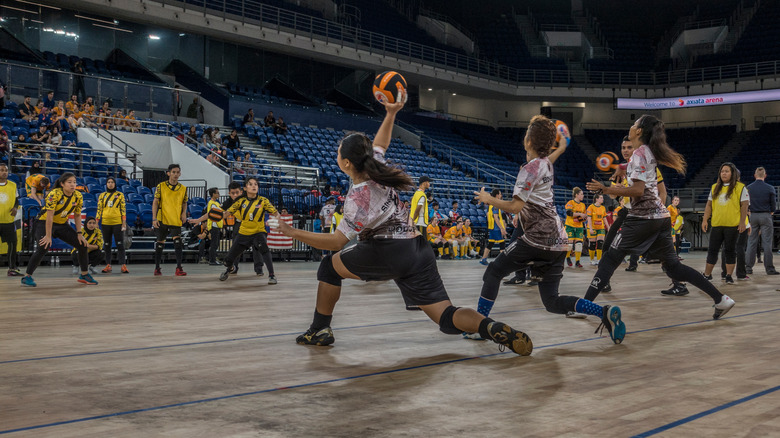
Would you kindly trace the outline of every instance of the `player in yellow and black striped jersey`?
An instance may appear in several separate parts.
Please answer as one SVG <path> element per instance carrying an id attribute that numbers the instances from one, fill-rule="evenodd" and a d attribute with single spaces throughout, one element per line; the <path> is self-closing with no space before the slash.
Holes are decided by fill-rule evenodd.
<path id="1" fill-rule="evenodd" d="M 56 182 L 53 190 L 47 195 L 45 205 L 35 225 L 34 235 L 38 245 L 36 250 L 30 258 L 26 271 L 26 276 L 21 279 L 22 286 L 36 287 L 36 283 L 32 280 L 32 275 L 46 254 L 54 238 L 60 239 L 77 250 L 80 270 L 79 282 L 85 284 L 96 285 L 97 283 L 88 272 L 88 260 L 87 241 L 81 233 L 82 226 L 81 215 L 83 200 L 81 193 L 76 190 L 76 176 L 72 173 L 68 172 L 63 174 Z M 75 229 L 68 224 L 70 214 L 74 215 Z"/>
<path id="2" fill-rule="evenodd" d="M 219 202 L 220 193 L 216 186 L 208 189 L 209 200 L 207 204 L 205 214 L 200 218 L 188 220 L 190 224 L 199 224 L 205 221 L 205 226 L 199 234 L 208 233 L 208 239 L 202 238 L 201 244 L 207 240 L 210 240 L 208 265 L 219 265 L 216 259 L 217 250 L 220 242 L 222 228 L 224 227 L 224 211 Z M 199 249 L 199 260 L 205 250 L 205 245 L 203 249 Z M 200 261 L 204 262 L 205 258 Z M 221 218 L 218 220 L 214 219 Z"/>
<path id="3" fill-rule="evenodd" d="M 272 215 L 279 215 L 276 209 L 268 199 L 258 195 L 259 184 L 256 178 L 250 177 L 245 182 L 245 196 L 235 201 L 226 213 L 233 216 L 241 222 L 238 234 L 224 260 L 226 270 L 219 278 L 224 282 L 233 271 L 233 262 L 240 257 L 243 252 L 251 247 L 253 251 L 261 254 L 269 272 L 269 284 L 276 284 L 273 265 L 266 238 L 265 217 L 266 212 Z"/>
<path id="4" fill-rule="evenodd" d="M 104 240 L 104 246 L 103 250 L 105 254 L 106 267 L 102 270 L 103 274 L 112 272 L 111 264 L 112 260 L 111 245 L 112 247 L 112 239 L 116 244 L 117 251 L 122 273 L 129 273 L 126 264 L 126 260 L 124 244 L 124 234 L 127 230 L 126 213 L 126 201 L 123 193 L 117 190 L 116 181 L 114 177 L 108 177 L 106 183 L 106 191 L 100 194 L 98 201 L 98 206 L 96 219 L 101 225 L 101 229 Z"/>
<path id="5" fill-rule="evenodd" d="M 181 225 L 186 222 L 188 197 L 186 191 L 186 187 L 178 183 L 182 171 L 178 164 L 170 164 L 167 170 L 168 180 L 157 185 L 152 208 L 153 222 L 153 227 L 157 229 L 157 241 L 155 247 L 155 266 L 154 276 L 162 275 L 160 266 L 165 241 L 170 234 L 173 240 L 177 265 L 175 276 L 186 276 L 182 267 L 183 251 L 183 243 L 181 237 Z"/>
<path id="6" fill-rule="evenodd" d="M 82 230 L 82 234 L 85 238 L 87 242 L 88 258 L 89 269 L 90 273 L 96 273 L 96 267 L 103 262 L 104 256 L 102 251 L 104 243 L 102 231 L 97 226 L 97 219 L 91 216 L 86 218 L 84 227 Z M 75 248 L 71 251 L 74 268 L 73 266 L 74 274 L 77 272 L 78 252 Z"/>
<path id="7" fill-rule="evenodd" d="M 7 245 L 8 263 L 8 276 L 18 276 L 22 275 L 17 266 L 17 247 L 18 243 L 16 221 L 16 216 L 19 205 L 17 193 L 17 187 L 14 182 L 8 180 L 8 166 L 4 163 L 0 163 L 0 240 Z"/>

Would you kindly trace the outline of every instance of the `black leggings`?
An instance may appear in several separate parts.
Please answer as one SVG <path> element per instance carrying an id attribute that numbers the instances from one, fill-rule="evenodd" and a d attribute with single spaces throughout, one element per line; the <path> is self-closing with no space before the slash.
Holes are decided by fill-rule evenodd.
<path id="1" fill-rule="evenodd" d="M 78 253 L 78 260 L 81 272 L 87 272 L 88 268 L 88 249 L 79 242 L 78 234 L 75 229 L 67 223 L 62 224 L 52 223 L 52 239 L 57 238 L 74 247 Z M 48 253 L 48 249 L 39 244 L 30 259 L 26 271 L 27 275 L 32 275 L 44 257 Z M 46 235 L 46 224 L 45 220 L 36 221 L 34 233 L 36 243 Z"/>
<path id="2" fill-rule="evenodd" d="M 548 251 L 533 247 L 521 239 L 517 239 L 508 246 L 505 252 L 499 254 L 495 260 L 489 264 L 483 276 L 483 285 L 480 297 L 493 301 L 497 298 L 501 280 L 510 273 L 517 271 L 523 271 L 530 266 L 533 277 L 540 278 L 538 286 L 542 301 L 547 311 L 553 313 L 564 314 L 570 311 L 574 311 L 578 297 L 561 295 L 558 294 L 560 280 L 564 269 L 563 265 L 566 252 L 558 251 Z"/>
<path id="3" fill-rule="evenodd" d="M 735 273 L 738 278 L 745 278 L 747 274 L 746 271 L 746 253 L 748 237 L 748 231 L 738 234 L 735 248 L 736 256 L 735 254 L 736 262 Z M 726 260 L 725 249 L 724 247 L 722 257 L 722 271 L 726 273 Z"/>
<path id="4" fill-rule="evenodd" d="M 122 224 L 115 225 L 101 225 L 104 241 L 104 246 L 105 260 L 108 265 L 110 265 L 112 261 L 112 252 L 111 254 L 112 238 L 116 242 L 116 246 L 118 255 L 118 260 L 121 265 L 126 264 L 126 258 L 124 244 L 124 233 L 122 230 Z"/>
<path id="5" fill-rule="evenodd" d="M 17 235 L 16 228 L 13 222 L 9 223 L 0 224 L 0 240 L 7 245 L 7 252 L 9 261 L 8 266 L 9 270 L 17 269 Z"/>
<path id="6" fill-rule="evenodd" d="M 88 251 L 88 262 L 89 266 L 95 267 L 103 262 L 103 255 L 102 251 L 98 250 Z M 79 263 L 78 258 L 78 252 L 72 252 L 72 261 L 74 266 Z"/>
<path id="7" fill-rule="evenodd" d="M 719 226 L 712 227 L 706 263 L 713 265 L 717 263 L 718 259 L 718 255 L 723 245 L 724 257 L 726 264 L 736 264 L 736 248 L 737 240 L 739 236 L 738 227 L 724 227 Z"/>
<path id="8" fill-rule="evenodd" d="M 266 233 L 259 232 L 252 235 L 246 235 L 238 234 L 234 241 L 232 246 L 225 257 L 224 262 L 225 266 L 229 268 L 233 267 L 235 262 L 245 250 L 252 248 L 255 261 L 255 266 L 257 271 L 258 263 L 260 256 L 268 268 L 270 277 L 274 275 L 274 270 L 270 252 L 267 244 Z M 262 261 L 259 265 L 262 266 Z"/>

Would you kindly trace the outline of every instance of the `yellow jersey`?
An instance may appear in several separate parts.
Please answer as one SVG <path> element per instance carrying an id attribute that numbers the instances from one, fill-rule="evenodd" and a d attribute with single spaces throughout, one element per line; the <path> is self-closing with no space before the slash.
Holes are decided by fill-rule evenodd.
<path id="1" fill-rule="evenodd" d="M 40 174 L 33 174 L 26 178 L 25 185 L 27 196 L 30 196 L 32 192 L 32 188 L 35 188 L 38 194 L 43 194 L 43 191 L 47 188 L 42 186 L 41 180 L 47 176 Z"/>
<path id="2" fill-rule="evenodd" d="M 334 212 L 332 216 L 331 233 L 335 233 L 336 230 L 343 217 L 343 213 L 340 213 Z"/>
<path id="3" fill-rule="evenodd" d="M 466 237 L 470 237 L 472 234 L 472 229 L 471 227 L 463 226 L 462 231 L 462 235 Z"/>
<path id="4" fill-rule="evenodd" d="M 98 227 L 90 233 L 86 227 L 82 227 L 82 234 L 86 239 L 88 244 L 97 246 L 97 249 L 89 249 L 88 252 L 97 251 L 101 251 L 104 244 L 103 236 L 101 231 Z M 76 248 L 73 248 L 71 252 L 72 253 L 76 252 Z"/>
<path id="5" fill-rule="evenodd" d="M 104 192 L 99 195 L 98 202 L 98 206 L 96 216 L 96 220 L 104 225 L 121 225 L 126 219 L 126 202 L 123 194 L 117 190 L 112 193 L 108 192 Z"/>
<path id="6" fill-rule="evenodd" d="M 441 234 L 440 227 L 438 226 L 434 226 L 432 223 L 427 226 L 427 234 L 429 239 L 440 235 Z"/>
<path id="7" fill-rule="evenodd" d="M 676 223 L 677 218 L 679 214 L 679 209 L 673 206 L 674 205 L 669 205 L 667 208 L 670 214 L 670 218 L 673 228 Z"/>
<path id="8" fill-rule="evenodd" d="M 251 199 L 247 197 L 240 198 L 227 210 L 233 215 L 242 222 L 239 229 L 239 234 L 246 235 L 252 235 L 257 233 L 266 232 L 264 219 L 265 213 L 276 214 L 277 212 L 276 208 L 272 205 L 268 199 L 258 195 L 256 198 Z"/>
<path id="9" fill-rule="evenodd" d="M 40 213 L 39 220 L 46 220 L 48 211 L 52 211 L 54 215 L 53 222 L 57 224 L 65 224 L 68 220 L 68 216 L 72 213 L 77 220 L 81 220 L 81 212 L 83 205 L 83 198 L 81 192 L 76 190 L 69 196 L 65 195 L 61 188 L 56 188 L 50 192 L 46 198 L 45 206 Z"/>
<path id="10" fill-rule="evenodd" d="M 605 229 L 604 219 L 606 216 L 606 209 L 604 205 L 598 206 L 591 204 L 586 211 L 588 217 L 591 218 L 592 227 L 594 230 Z"/>
<path id="11" fill-rule="evenodd" d="M 80 111 L 80 106 L 77 102 L 75 103 L 72 101 L 68 101 L 65 105 L 65 109 L 74 113 L 74 115 Z"/>
<path id="12" fill-rule="evenodd" d="M 444 237 L 447 240 L 451 240 L 456 239 L 461 236 L 463 235 L 463 230 L 458 230 L 457 226 L 452 226 L 445 232 Z"/>
<path id="13" fill-rule="evenodd" d="M 17 195 L 17 185 L 12 181 L 8 180 L 4 185 L 0 185 L 0 224 L 9 224 L 15 222 L 15 217 L 11 214 L 11 210 L 19 205 Z"/>
<path id="14" fill-rule="evenodd" d="M 186 192 L 186 187 L 181 184 L 171 185 L 166 181 L 157 185 L 154 197 L 158 202 L 158 210 L 156 219 L 162 224 L 170 226 L 182 226 L 182 213 L 186 206 L 188 199 Z"/>
<path id="15" fill-rule="evenodd" d="M 487 221 L 488 229 L 492 230 L 497 227 L 495 223 L 493 206 L 492 205 L 488 207 L 487 216 Z M 501 227 L 500 229 L 505 229 L 505 221 L 501 210 L 497 208 L 495 211 L 498 216 Z"/>
<path id="16" fill-rule="evenodd" d="M 224 220 L 214 221 L 210 219 L 207 219 L 207 225 L 206 229 L 211 230 L 215 226 L 220 229 L 223 228 Z M 218 202 L 210 199 L 206 207 L 207 214 L 211 209 L 215 207 L 221 209 L 221 204 Z"/>
<path id="17" fill-rule="evenodd" d="M 717 184 L 713 184 L 710 193 L 710 197 L 712 212 L 712 226 L 733 227 L 739 226 L 741 213 L 741 202 L 750 200 L 744 183 L 737 181 L 731 196 L 727 198 L 728 186 L 723 185 L 716 199 L 713 193 Z"/>
<path id="18" fill-rule="evenodd" d="M 571 200 L 565 205 L 565 211 L 572 211 L 572 214 L 577 213 L 586 213 L 586 207 L 584 203 Z M 583 220 L 574 217 L 567 214 L 565 222 L 565 225 L 576 228 L 584 228 Z"/>
<path id="19" fill-rule="evenodd" d="M 418 189 L 414 194 L 410 203 L 410 218 L 412 218 L 417 205 L 420 205 L 420 209 L 418 219 L 414 221 L 415 225 L 424 226 L 428 224 L 428 219 L 429 219 L 427 198 L 424 191 Z"/>

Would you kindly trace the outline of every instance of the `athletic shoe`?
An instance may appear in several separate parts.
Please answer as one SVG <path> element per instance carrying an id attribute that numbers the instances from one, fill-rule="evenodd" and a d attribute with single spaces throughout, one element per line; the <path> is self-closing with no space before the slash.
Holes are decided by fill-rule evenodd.
<path id="1" fill-rule="evenodd" d="M 565 314 L 566 318 L 580 319 L 584 319 L 588 316 L 587 315 L 574 312 L 575 311 L 570 311 Z"/>
<path id="2" fill-rule="evenodd" d="M 79 274 L 79 267 L 75 266 L 73 266 L 72 269 L 72 275 Z"/>
<path id="3" fill-rule="evenodd" d="M 331 327 L 326 327 L 316 332 L 311 329 L 296 338 L 296 343 L 303 345 L 308 345 L 325 346 L 333 344 L 335 340 Z"/>
<path id="4" fill-rule="evenodd" d="M 129 271 L 125 264 L 123 264 L 121 268 L 121 273 L 124 274 L 129 274 Z"/>
<path id="5" fill-rule="evenodd" d="M 25 276 L 21 278 L 21 285 L 27 287 L 37 287 L 37 285 L 34 281 L 32 277 L 29 275 L 25 275 Z"/>
<path id="6" fill-rule="evenodd" d="M 747 281 L 752 279 L 750 277 L 746 275 L 747 276 L 742 277 L 738 277 L 737 280 L 740 281 Z"/>
<path id="7" fill-rule="evenodd" d="M 478 333 L 465 333 L 465 331 L 462 335 L 464 339 L 480 341 L 482 341 L 487 340 Z"/>
<path id="8" fill-rule="evenodd" d="M 573 267 L 572 262 L 570 258 L 567 258 L 566 260 L 568 268 L 569 267 Z"/>
<path id="9" fill-rule="evenodd" d="M 455 255 L 454 260 L 460 260 L 463 259 L 459 256 L 456 256 Z"/>
<path id="10" fill-rule="evenodd" d="M 753 270 L 750 268 L 746 268 L 746 274 L 753 274 Z"/>
<path id="11" fill-rule="evenodd" d="M 265 275 L 263 270 L 261 268 L 259 272 L 256 272 L 256 275 L 259 277 L 263 277 Z"/>
<path id="12" fill-rule="evenodd" d="M 230 274 L 232 275 L 236 275 L 238 273 L 239 269 L 239 267 L 234 265 L 233 268 L 233 269 Z"/>
<path id="13" fill-rule="evenodd" d="M 468 255 L 471 257 L 475 257 L 479 254 L 474 250 L 471 250 Z"/>
<path id="14" fill-rule="evenodd" d="M 721 301 L 713 306 L 715 308 L 713 316 L 713 319 L 718 319 L 724 315 L 735 305 L 735 301 L 729 297 L 723 294 Z"/>
<path id="15" fill-rule="evenodd" d="M 162 275 L 161 268 L 157 267 L 154 271 L 154 276 L 160 276 Z"/>
<path id="16" fill-rule="evenodd" d="M 536 286 L 540 283 L 537 281 L 532 279 L 532 280 L 527 283 L 527 286 L 530 287 Z"/>
<path id="17" fill-rule="evenodd" d="M 627 272 L 636 272 L 637 270 L 637 266 L 635 265 L 630 265 L 624 270 Z"/>
<path id="18" fill-rule="evenodd" d="M 598 264 L 597 260 L 590 260 L 590 265 L 592 266 L 596 266 Z"/>
<path id="19" fill-rule="evenodd" d="M 277 279 L 273 275 L 269 275 L 268 284 L 270 285 L 274 285 L 278 283 Z"/>
<path id="20" fill-rule="evenodd" d="M 703 277 L 706 279 L 711 281 L 713 279 L 712 275 L 709 275 L 702 273 Z"/>
<path id="21" fill-rule="evenodd" d="M 88 273 L 89 274 L 80 275 L 77 281 L 84 284 L 91 285 L 97 285 L 98 283 L 99 282 L 95 281 L 93 277 Z"/>
<path id="22" fill-rule="evenodd" d="M 522 278 L 514 277 L 511 279 L 503 282 L 503 284 L 508 285 L 517 285 L 524 284 L 525 282 L 525 278 Z"/>
<path id="23" fill-rule="evenodd" d="M 495 321 L 489 324 L 487 329 L 493 341 L 504 347 L 508 348 L 519 355 L 524 356 L 530 355 L 533 349 L 533 344 L 531 340 L 525 333 L 518 331 L 503 323 Z"/>
<path id="24" fill-rule="evenodd" d="M 726 272 L 721 272 L 721 279 L 724 280 L 726 279 L 726 274 L 727 276 Z"/>
<path id="25" fill-rule="evenodd" d="M 482 258 L 484 259 L 481 259 L 479 263 L 482 265 L 487 266 L 489 264 L 486 258 Z"/>
<path id="26" fill-rule="evenodd" d="M 20 276 L 25 275 L 18 269 L 9 269 L 7 272 L 7 276 L 12 277 Z"/>
<path id="27" fill-rule="evenodd" d="M 208 262 L 208 260 L 204 257 L 200 258 L 200 259 L 198 263 L 201 264 L 207 264 Z"/>
<path id="28" fill-rule="evenodd" d="M 604 286 L 604 287 L 601 291 L 601 292 L 608 293 L 612 292 L 611 284 L 609 282 L 608 284 Z"/>
<path id="29" fill-rule="evenodd" d="M 110 273 L 112 272 L 112 268 L 110 264 L 107 264 L 105 268 L 100 272 L 105 273 Z"/>
<path id="30" fill-rule="evenodd" d="M 218 266 L 222 265 L 221 263 L 214 261 L 212 261 L 208 263 L 211 266 Z"/>
<path id="31" fill-rule="evenodd" d="M 605 327 L 608 331 L 612 340 L 616 344 L 620 344 L 624 338 L 626 333 L 626 327 L 621 318 L 621 309 L 617 306 L 613 306 L 607 305 L 603 307 L 603 312 L 602 321 L 594 333 L 601 333 Z"/>
<path id="32" fill-rule="evenodd" d="M 680 283 L 676 284 L 672 282 L 672 287 L 666 290 L 662 290 L 661 293 L 665 295 L 676 296 L 683 296 L 688 294 L 689 292 L 687 288 L 684 284 Z"/>
<path id="33" fill-rule="evenodd" d="M 220 275 L 219 280 L 222 281 L 226 281 L 231 273 L 231 268 L 228 268 Z"/>
<path id="34" fill-rule="evenodd" d="M 583 265 L 579 262 L 581 261 L 576 261 L 575 263 L 575 267 L 578 268 L 583 268 Z"/>
<path id="35" fill-rule="evenodd" d="M 187 275 L 185 271 L 184 271 L 182 267 L 177 267 L 175 272 L 175 276 L 185 276 Z"/>
<path id="36" fill-rule="evenodd" d="M 93 266 L 89 266 L 88 269 L 88 273 L 91 274 L 96 274 L 98 273 L 97 268 Z"/>
<path id="37" fill-rule="evenodd" d="M 780 275 L 780 272 L 779 272 L 775 270 L 771 271 L 766 272 L 766 275 Z"/>
<path id="38" fill-rule="evenodd" d="M 724 279 L 725 283 L 728 284 L 733 285 L 734 283 L 734 281 L 731 275 L 726 275 Z"/>

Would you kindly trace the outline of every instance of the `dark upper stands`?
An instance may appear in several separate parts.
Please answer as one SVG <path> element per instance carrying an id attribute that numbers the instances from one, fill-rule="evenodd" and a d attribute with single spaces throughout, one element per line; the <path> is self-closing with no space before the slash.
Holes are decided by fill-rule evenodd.
<path id="1" fill-rule="evenodd" d="M 762 166 L 767 169 L 767 177 L 765 181 L 769 184 L 775 186 L 780 186 L 780 150 L 777 146 L 777 139 L 780 138 L 780 123 L 764 123 L 756 134 L 751 140 L 733 160 L 734 163 L 741 172 L 742 181 L 747 184 L 754 181 L 754 172 L 756 168 Z"/>

